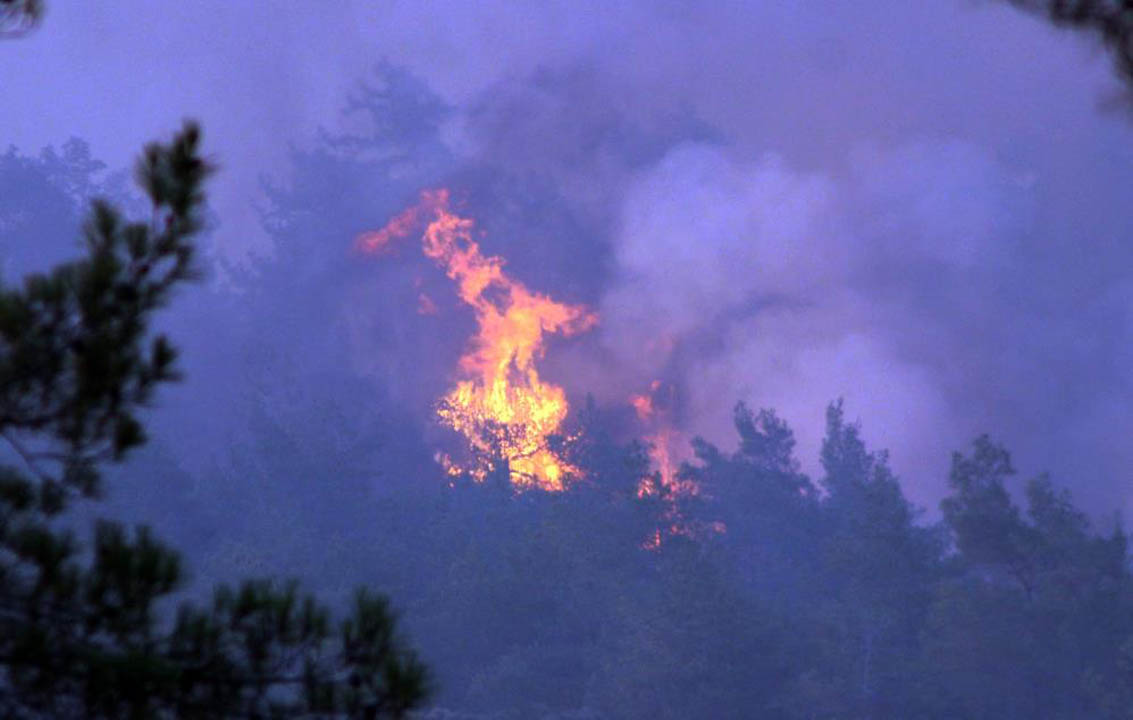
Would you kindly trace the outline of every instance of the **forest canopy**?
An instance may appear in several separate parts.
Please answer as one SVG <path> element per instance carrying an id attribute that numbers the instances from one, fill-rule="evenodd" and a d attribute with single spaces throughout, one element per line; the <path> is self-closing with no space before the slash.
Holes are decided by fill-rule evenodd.
<path id="1" fill-rule="evenodd" d="M 695 64 L 648 52 L 667 35 L 597 37 L 586 61 L 533 63 L 500 31 L 509 72 L 467 98 L 390 61 L 351 87 L 340 124 L 291 145 L 284 129 L 306 111 L 306 75 L 256 56 L 249 76 L 224 54 L 202 83 L 221 120 L 281 76 L 287 85 L 239 143 L 214 177 L 194 125 L 144 151 L 135 179 L 77 138 L 34 154 L 10 146 L 0 157 L 0 516 L 0 717 L 420 717 L 432 720 L 648 718 L 1133 718 L 1133 565 L 1116 499 L 1127 498 L 1120 442 L 1128 393 L 1128 219 L 1122 212 L 1127 135 L 1054 92 L 1068 81 L 1020 40 L 925 21 L 932 33 L 852 39 L 846 16 L 825 8 L 806 43 L 749 42 L 766 17 L 696 15 L 697 31 L 672 34 Z M 1103 42 L 1127 82 L 1130 17 L 1124 2 L 1012 3 Z M 492 404 L 495 381 L 521 377 L 542 425 L 530 436 L 505 417 L 459 414 Z M 228 184 L 226 201 L 254 196 L 250 222 L 205 208 L 204 193 L 231 173 L 260 181 Z M 41 3 L 0 0 L 0 33 L 25 36 L 42 18 Z M 919 46 L 937 44 L 947 58 L 937 84 L 925 91 Z M 248 162 L 244 147 L 288 147 L 278 174 Z M 852 11 L 865 27 L 921 9 L 894 5 Z M 232 228 L 263 233 L 268 250 L 245 254 Z M 671 78 L 706 95 L 657 100 Z M 988 57 L 1036 59 L 1014 76 Z M 268 22 L 257 42 L 293 42 Z M 735 75 L 755 100 L 719 91 Z M 319 68 L 318 25 L 303 61 Z M 657 65 L 618 73 L 637 54 Z M 792 27 L 796 9 L 768 16 Z"/>

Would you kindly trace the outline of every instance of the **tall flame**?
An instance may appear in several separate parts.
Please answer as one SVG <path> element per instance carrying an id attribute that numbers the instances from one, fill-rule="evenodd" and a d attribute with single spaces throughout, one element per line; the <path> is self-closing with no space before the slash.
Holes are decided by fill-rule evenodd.
<path id="1" fill-rule="evenodd" d="M 422 250 L 456 282 L 458 296 L 474 310 L 479 329 L 459 365 L 462 378 L 440 401 L 437 411 L 440 421 L 464 435 L 476 456 L 468 468 L 442 458 L 449 473 L 468 472 L 479 481 L 506 462 L 512 484 L 524 488 L 535 487 L 551 491 L 562 490 L 568 474 L 577 474 L 578 470 L 567 463 L 549 446 L 550 437 L 558 433 L 569 409 L 563 388 L 541 380 L 534 362 L 544 355 L 544 334 L 553 332 L 568 336 L 587 330 L 597 322 L 597 316 L 580 306 L 566 305 L 531 290 L 503 272 L 504 258 L 484 255 L 473 237 L 474 221 L 451 212 L 448 190 L 424 191 L 420 202 L 392 219 L 384 228 L 359 237 L 359 249 L 371 253 L 380 252 L 393 240 L 406 236 L 425 223 Z"/>

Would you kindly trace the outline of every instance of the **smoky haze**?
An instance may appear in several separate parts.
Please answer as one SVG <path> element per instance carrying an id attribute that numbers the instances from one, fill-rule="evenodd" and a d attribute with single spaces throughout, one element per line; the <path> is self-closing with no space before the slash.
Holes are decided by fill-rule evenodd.
<path id="1" fill-rule="evenodd" d="M 1078 491 L 1100 509 L 1125 504 L 1127 366 L 1121 354 L 1128 344 L 1128 212 L 1122 194 L 1130 167 L 1127 117 L 1101 107 L 1117 90 L 1105 58 L 1092 46 L 997 5 L 936 2 L 779 8 L 723 3 L 704 9 L 687 4 L 547 4 L 537 10 L 504 4 L 354 4 L 273 12 L 222 3 L 193 4 L 173 11 L 146 3 L 52 6 L 51 31 L 5 47 L 4 84 L 12 109 L 0 123 L 6 142 L 30 152 L 75 135 L 88 141 L 98 159 L 112 163 L 187 114 L 202 118 L 224 171 L 214 195 L 219 256 L 248 266 L 275 249 L 255 210 L 265 204 L 261 182 L 299 182 L 287 148 L 316 146 L 319 127 L 366 132 L 364 119 L 342 113 L 352 93 L 383 62 L 410 72 L 449 110 L 433 127 L 452 158 L 425 183 L 448 182 L 463 190 L 497 244 L 533 285 L 588 301 L 603 312 L 602 350 L 595 371 L 574 370 L 576 391 L 594 390 L 613 402 L 619 390 L 669 372 L 682 383 L 687 430 L 724 442 L 734 401 L 777 408 L 796 428 L 806 458 L 815 456 L 824 404 L 842 395 L 877 443 L 888 447 L 913 499 L 929 505 L 940 495 L 948 452 L 978 431 L 995 427 L 1027 468 L 1082 478 Z M 374 209 L 353 228 L 323 230 L 328 255 L 347 248 L 351 236 L 410 196 L 340 187 Z M 641 360 L 637 347 L 652 342 L 672 347 Z M 704 342 L 708 353 L 684 350 Z"/>
<path id="2" fill-rule="evenodd" d="M 427 547 L 397 546 L 383 532 L 430 522 L 430 509 L 447 503 L 434 453 L 460 444 L 433 416 L 476 325 L 443 273 L 422 256 L 416 235 L 373 257 L 355 251 L 358 235 L 381 227 L 429 188 L 446 187 L 481 232 L 477 240 L 527 287 L 598 313 L 598 325 L 574 338 L 551 338 L 541 367 L 547 379 L 565 388 L 575 413 L 589 404 L 622 443 L 640 435 L 629 397 L 662 382 L 680 442 L 675 459 L 692 461 L 695 436 L 730 454 L 737 446 L 733 407 L 771 408 L 793 428 L 800 471 L 818 480 L 828 404 L 840 398 L 871 449 L 886 449 L 904 495 L 936 522 L 952 454 L 986 431 L 1005 444 L 1024 478 L 1046 471 L 1099 523 L 1132 509 L 1133 359 L 1133 125 L 1107 57 L 1095 44 L 998 3 L 948 1 L 783 3 L 720 2 L 378 3 L 84 3 L 56 0 L 38 33 L 0 47 L 0 149 L 0 231 L 5 281 L 69 256 L 85 198 L 98 193 L 129 203 L 127 160 L 186 116 L 199 118 L 220 172 L 211 188 L 204 284 L 179 296 L 161 323 L 182 348 L 186 381 L 163 393 L 151 415 L 154 442 L 121 475 L 108 506 L 125 518 L 165 524 L 197 563 L 199 584 L 249 571 L 299 574 L 334 594 L 363 579 L 389 591 L 442 669 L 466 667 L 443 652 L 443 622 L 415 614 L 415 572 L 431 568 Z M 488 712 L 495 681 L 480 678 L 442 700 Z M 281 527 L 289 538 L 275 546 L 264 540 Z M 485 546 L 501 541 L 484 519 Z"/>

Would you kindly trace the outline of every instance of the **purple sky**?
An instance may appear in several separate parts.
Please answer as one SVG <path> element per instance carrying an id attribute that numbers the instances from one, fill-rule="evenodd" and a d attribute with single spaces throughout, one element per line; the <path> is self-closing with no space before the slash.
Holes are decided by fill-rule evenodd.
<path id="1" fill-rule="evenodd" d="M 319 128 L 350 129 L 341 112 L 348 94 L 381 60 L 410 70 L 454 108 L 443 137 L 466 168 L 491 167 L 552 182 L 565 211 L 604 226 L 612 269 L 596 303 L 603 325 L 589 346 L 563 349 L 557 367 L 569 366 L 573 386 L 612 400 L 669 372 L 686 385 L 685 429 L 730 446 L 730 408 L 737 399 L 778 409 L 797 431 L 804 468 L 814 472 L 824 404 L 841 395 L 872 445 L 887 448 L 912 500 L 932 506 L 943 490 L 949 452 L 984 430 L 1007 442 L 1024 474 L 1049 469 L 1094 511 L 1132 510 L 1133 304 L 1133 116 L 1110 107 L 1119 90 L 1104 53 L 1087 41 L 990 2 L 950 0 L 855 2 L 409 2 L 263 3 L 52 0 L 43 28 L 28 39 L 0 44 L 0 149 L 12 143 L 27 153 L 76 135 L 89 141 L 97 158 L 122 166 L 146 140 L 166 136 L 184 116 L 198 117 L 222 170 L 212 190 L 221 253 L 239 260 L 272 250 L 254 210 L 262 177 L 289 180 L 289 148 L 313 145 Z M 638 145 L 667 137 L 691 117 L 705 136 L 638 153 Z"/>

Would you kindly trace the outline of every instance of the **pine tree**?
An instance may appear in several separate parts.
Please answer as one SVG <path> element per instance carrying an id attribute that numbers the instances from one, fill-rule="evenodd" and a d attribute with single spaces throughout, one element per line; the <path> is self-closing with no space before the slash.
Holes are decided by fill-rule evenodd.
<path id="1" fill-rule="evenodd" d="M 427 691 L 426 669 L 398 637 L 388 600 L 367 590 L 357 591 L 349 616 L 337 622 L 313 596 L 302 594 L 294 583 L 250 579 L 237 588 L 219 587 L 210 607 L 167 606 L 184 579 L 180 554 L 160 542 L 149 527 L 129 529 L 105 520 L 97 523 L 88 547 L 59 521 L 75 502 L 100 497 L 102 465 L 123 460 L 147 439 L 139 414 L 158 387 L 177 378 L 175 347 L 166 337 L 150 333 L 150 319 L 195 272 L 193 236 L 200 230 L 204 182 L 213 168 L 201 158 L 199 128 L 189 122 L 169 144 L 149 144 L 137 166 L 137 180 L 153 205 L 146 221 L 129 221 L 107 202 L 95 201 L 84 229 L 86 256 L 25 279 L 21 287 L 0 287 L 0 435 L 9 446 L 9 464 L 0 464 L 0 718 L 122 718 L 401 717 L 424 701 Z"/>

